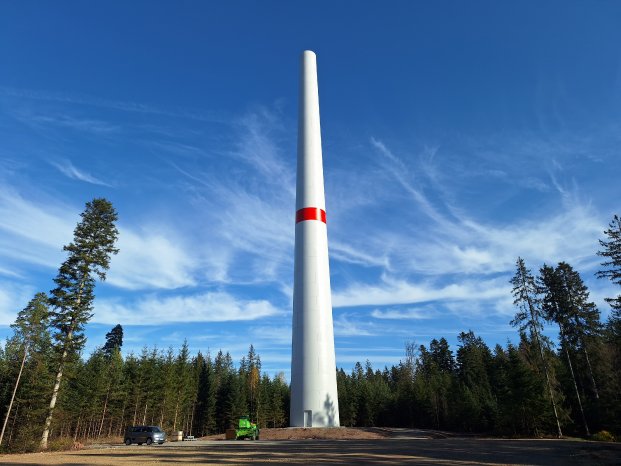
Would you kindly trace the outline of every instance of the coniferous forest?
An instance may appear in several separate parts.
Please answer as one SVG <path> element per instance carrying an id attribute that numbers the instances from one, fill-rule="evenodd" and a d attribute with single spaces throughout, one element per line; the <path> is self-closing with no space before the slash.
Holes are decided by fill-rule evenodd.
<path id="1" fill-rule="evenodd" d="M 115 325 L 92 354 L 83 356 L 84 328 L 91 316 L 97 280 L 104 280 L 111 256 L 116 253 L 116 211 L 106 199 L 95 199 L 87 204 L 74 233 L 74 240 L 63 248 L 68 254 L 54 281 L 56 287 L 48 294 L 38 292 L 16 317 L 12 335 L 0 349 L 0 451 L 29 451 L 67 448 L 76 443 L 121 437 L 125 427 L 136 424 L 160 425 L 166 432 L 180 431 L 197 437 L 222 432 L 233 425 L 239 415 L 250 414 L 262 428 L 288 426 L 289 387 L 283 373 L 272 377 L 262 371 L 260 356 L 251 345 L 246 356 L 236 363 L 227 352 L 191 354 L 185 341 L 177 348 L 162 349 L 145 347 L 140 354 L 123 353 L 123 325 Z M 351 372 L 337 368 L 341 426 L 402 426 L 508 436 L 581 436 L 605 440 L 621 433 L 621 294 L 606 299 L 613 312 L 604 323 L 579 273 L 569 263 L 540 264 L 536 271 L 518 257 L 511 282 L 514 301 L 516 341 L 490 348 L 472 329 L 459 334 L 457 348 L 452 348 L 440 334 L 427 345 L 406 344 L 402 361 L 393 367 L 373 368 L 370 362 L 356 364 Z M 621 287 L 621 219 L 615 215 L 597 248 L 602 264 L 597 276 Z"/>

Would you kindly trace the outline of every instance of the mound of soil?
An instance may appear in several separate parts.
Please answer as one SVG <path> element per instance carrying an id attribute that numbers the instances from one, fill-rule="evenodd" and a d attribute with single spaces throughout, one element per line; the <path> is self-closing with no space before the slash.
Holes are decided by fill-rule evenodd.
<path id="1" fill-rule="evenodd" d="M 260 429 L 260 440 L 291 440 L 314 439 L 328 439 L 337 440 L 341 439 L 345 440 L 352 439 L 379 439 L 387 437 L 387 433 L 381 429 L 369 428 L 349 428 L 345 427 L 331 428 L 305 428 L 292 427 L 288 428 L 268 428 Z M 202 437 L 201 440 L 224 440 L 224 434 Z"/>

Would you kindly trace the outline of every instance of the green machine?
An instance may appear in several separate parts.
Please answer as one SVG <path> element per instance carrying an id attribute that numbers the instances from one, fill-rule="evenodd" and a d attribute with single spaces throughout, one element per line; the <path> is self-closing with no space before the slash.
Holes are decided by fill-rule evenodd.
<path id="1" fill-rule="evenodd" d="M 238 440 L 248 438 L 255 440 L 259 440 L 259 429 L 256 424 L 251 422 L 249 416 L 241 416 L 239 419 L 238 429 L 236 429 L 236 439 Z"/>

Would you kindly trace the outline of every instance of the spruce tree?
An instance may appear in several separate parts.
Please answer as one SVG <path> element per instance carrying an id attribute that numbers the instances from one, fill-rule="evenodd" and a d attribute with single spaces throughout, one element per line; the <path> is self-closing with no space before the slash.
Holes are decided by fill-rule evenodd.
<path id="1" fill-rule="evenodd" d="M 582 400 L 579 391 L 571 355 L 570 353 L 577 350 L 576 341 L 579 337 L 581 330 L 577 328 L 582 310 L 574 302 L 573 294 L 577 293 L 574 277 L 569 278 L 573 271 L 567 263 L 560 263 L 556 269 L 544 264 L 540 270 L 539 282 L 541 291 L 544 296 L 542 302 L 542 308 L 548 321 L 555 322 L 559 327 L 560 341 L 562 350 L 565 354 L 568 368 L 586 434 L 590 435 L 588 424 L 584 412 Z"/>
<path id="2" fill-rule="evenodd" d="M 601 263 L 604 268 L 596 273 L 597 278 L 607 278 L 614 284 L 621 286 L 621 219 L 618 215 L 614 215 L 608 229 L 604 231 L 609 240 L 599 240 L 602 250 L 597 252 L 597 255 L 608 259 Z M 616 340 L 618 346 L 621 341 L 621 293 L 613 298 L 605 298 L 613 310 L 608 322 L 607 328 L 613 340 Z"/>
<path id="3" fill-rule="evenodd" d="M 86 208 L 81 215 L 82 219 L 74 229 L 74 240 L 63 248 L 69 256 L 61 266 L 58 274 L 54 281 L 57 286 L 51 292 L 50 303 L 53 309 L 51 323 L 56 332 L 54 336 L 58 353 L 58 368 L 40 444 L 40 449 L 46 449 L 51 425 L 65 366 L 68 358 L 79 353 L 85 344 L 84 327 L 91 317 L 94 298 L 95 277 L 105 281 L 111 255 L 119 253 L 115 246 L 118 235 L 118 231 L 115 225 L 117 214 L 111 203 L 104 198 L 96 198 L 86 204 Z"/>
<path id="4" fill-rule="evenodd" d="M 541 335 L 544 317 L 541 307 L 541 300 L 539 296 L 539 289 L 536 284 L 535 279 L 531 273 L 526 267 L 523 259 L 518 257 L 516 264 L 516 273 L 510 282 L 513 286 L 514 305 L 518 306 L 518 311 L 510 324 L 518 327 L 521 334 L 528 330 L 536 343 L 545 375 L 548 390 L 556 421 L 558 438 L 562 437 L 562 432 L 548 365 L 544 352 L 543 343 Z"/>
<path id="5" fill-rule="evenodd" d="M 13 404 L 20 382 L 26 360 L 31 349 L 40 350 L 44 346 L 49 345 L 49 333 L 47 329 L 49 318 L 48 298 L 46 294 L 39 291 L 23 310 L 19 312 L 15 322 L 12 326 L 15 334 L 13 339 L 21 345 L 23 353 L 20 368 L 17 375 L 12 393 L 0 434 L 0 446 L 2 443 L 3 439 Z"/>
<path id="6" fill-rule="evenodd" d="M 112 328 L 110 332 L 105 335 L 106 341 L 102 349 L 106 356 L 111 357 L 115 350 L 120 351 L 123 344 L 123 330 L 122 325 L 118 324 Z"/>
<path id="7" fill-rule="evenodd" d="M 594 303 L 590 301 L 589 292 L 578 272 L 565 262 L 560 262 L 556 268 L 555 273 L 558 277 L 566 298 L 568 340 L 572 347 L 584 355 L 584 360 L 586 364 L 586 369 L 595 398 L 599 398 L 598 391 L 589 354 L 592 350 L 596 341 L 601 336 L 602 330 L 599 311 Z"/>

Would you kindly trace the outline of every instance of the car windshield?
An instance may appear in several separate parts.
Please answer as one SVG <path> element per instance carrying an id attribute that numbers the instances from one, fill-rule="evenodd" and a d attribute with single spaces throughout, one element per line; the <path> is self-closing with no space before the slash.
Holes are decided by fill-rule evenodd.
<path id="1" fill-rule="evenodd" d="M 162 432 L 160 428 L 158 427 L 152 427 L 152 432 Z"/>

